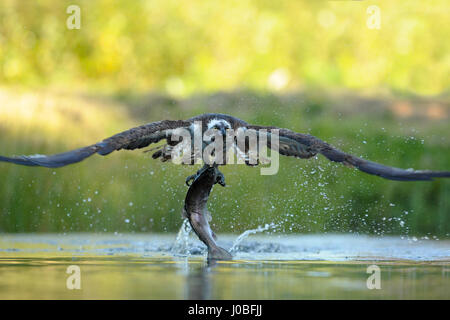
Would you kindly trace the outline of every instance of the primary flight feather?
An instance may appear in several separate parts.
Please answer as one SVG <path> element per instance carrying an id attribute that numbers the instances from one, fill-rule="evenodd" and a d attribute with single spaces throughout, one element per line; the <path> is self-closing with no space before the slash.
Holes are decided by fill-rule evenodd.
<path id="1" fill-rule="evenodd" d="M 251 125 L 240 119 L 227 115 L 210 113 L 201 115 L 185 120 L 165 120 L 154 122 L 124 131 L 92 145 L 78 149 L 54 155 L 42 155 L 7 157 L 0 156 L 0 161 L 29 166 L 38 166 L 56 168 L 79 162 L 96 153 L 104 156 L 114 151 L 141 149 L 165 139 L 167 143 L 154 153 L 153 158 L 160 158 L 164 161 L 171 160 L 171 152 L 177 143 L 170 138 L 177 129 L 184 128 L 193 135 L 197 129 L 196 124 L 201 123 L 202 134 L 209 129 L 216 129 L 225 135 L 227 130 L 253 130 L 259 136 L 271 130 L 278 129 L 279 141 L 275 149 L 282 155 L 305 159 L 321 154 L 331 161 L 342 163 L 348 166 L 354 167 L 366 173 L 379 176 L 387 179 L 405 181 L 431 180 L 435 178 L 450 178 L 450 171 L 438 171 L 401 169 L 380 164 L 348 154 L 311 135 L 299 133 L 286 129 L 270 126 Z M 248 150 L 238 150 L 246 156 Z M 274 150 L 270 142 L 266 145 Z M 207 146 L 203 143 L 202 148 Z"/>

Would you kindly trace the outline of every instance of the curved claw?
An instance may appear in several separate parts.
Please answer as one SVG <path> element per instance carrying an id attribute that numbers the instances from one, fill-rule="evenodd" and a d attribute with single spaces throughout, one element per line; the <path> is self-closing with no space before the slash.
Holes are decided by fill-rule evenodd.
<path id="1" fill-rule="evenodd" d="M 186 181 L 186 185 L 190 187 L 193 182 L 198 178 L 207 170 L 210 168 L 209 166 L 205 165 L 205 166 L 198 170 L 197 173 L 196 173 L 192 175 L 187 177 L 185 183 Z M 192 183 L 189 182 L 192 180 Z"/>
<path id="2" fill-rule="evenodd" d="M 223 187 L 227 186 L 226 185 L 225 181 L 225 177 L 217 168 L 216 171 L 217 169 L 216 173 L 217 177 L 216 179 L 216 183 L 220 184 Z"/>
<path id="3" fill-rule="evenodd" d="M 186 178 L 185 182 L 188 187 L 190 187 L 192 184 L 197 178 L 201 176 L 201 174 L 206 170 L 211 168 L 207 167 L 203 167 L 203 168 L 199 170 L 196 174 L 191 175 Z M 224 174 L 219 171 L 216 166 L 215 171 L 216 179 L 216 183 L 217 183 L 224 187 L 226 186 Z"/>
<path id="4" fill-rule="evenodd" d="M 189 182 L 193 181 L 192 182 L 195 180 L 196 176 L 197 175 L 192 175 L 187 177 L 185 182 L 188 187 L 190 187 L 192 183 Z"/>
<path id="5" fill-rule="evenodd" d="M 223 187 L 227 186 L 226 185 L 225 180 L 223 174 L 222 176 L 218 176 L 217 181 L 217 183 L 221 185 Z"/>

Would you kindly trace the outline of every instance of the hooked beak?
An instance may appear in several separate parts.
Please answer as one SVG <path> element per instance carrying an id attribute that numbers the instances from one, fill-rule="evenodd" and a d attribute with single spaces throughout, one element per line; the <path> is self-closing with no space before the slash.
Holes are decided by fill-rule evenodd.
<path id="1" fill-rule="evenodd" d="M 225 138 L 226 134 L 226 130 L 223 126 L 222 128 L 221 126 L 220 131 L 223 137 L 224 136 Z"/>

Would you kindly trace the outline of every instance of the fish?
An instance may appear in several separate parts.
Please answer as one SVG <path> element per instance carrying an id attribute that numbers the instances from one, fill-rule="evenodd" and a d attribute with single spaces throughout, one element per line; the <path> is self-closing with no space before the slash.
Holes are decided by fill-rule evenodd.
<path id="1" fill-rule="evenodd" d="M 217 237 L 212 230 L 209 223 L 212 219 L 211 213 L 207 210 L 207 203 L 209 196 L 214 184 L 218 183 L 218 179 L 220 173 L 215 166 L 208 167 L 201 171 L 189 187 L 185 200 L 183 211 L 183 216 L 187 218 L 192 228 L 200 240 L 207 246 L 208 252 L 207 261 L 230 260 L 234 257 L 227 250 L 217 245 L 216 241 Z"/>

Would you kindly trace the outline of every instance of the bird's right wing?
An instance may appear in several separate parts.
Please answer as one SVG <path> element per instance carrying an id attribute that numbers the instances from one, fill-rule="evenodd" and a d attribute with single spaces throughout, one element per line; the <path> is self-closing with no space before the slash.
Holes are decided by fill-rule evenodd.
<path id="1" fill-rule="evenodd" d="M 152 143 L 156 143 L 161 140 L 168 137 L 171 131 L 178 128 L 189 127 L 191 122 L 182 120 L 163 120 L 133 128 L 110 137 L 98 143 L 78 149 L 53 155 L 40 155 L 9 157 L 0 156 L 0 161 L 29 166 L 39 166 L 53 168 L 60 167 L 79 162 L 92 155 L 97 153 L 103 156 L 108 155 L 109 153 L 123 149 L 128 150 L 132 150 L 146 147 Z"/>

